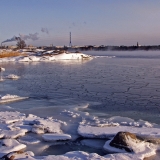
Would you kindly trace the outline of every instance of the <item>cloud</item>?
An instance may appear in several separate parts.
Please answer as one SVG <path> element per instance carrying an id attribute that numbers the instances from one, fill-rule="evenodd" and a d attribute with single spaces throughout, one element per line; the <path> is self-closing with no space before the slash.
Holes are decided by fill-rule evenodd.
<path id="1" fill-rule="evenodd" d="M 41 31 L 47 34 L 49 34 L 49 32 L 47 28 L 42 28 Z"/>
<path id="2" fill-rule="evenodd" d="M 33 33 L 35 34 L 23 35 L 24 34 L 19 34 L 20 38 L 24 40 L 30 40 L 28 39 L 35 41 L 39 39 L 38 34 L 39 33 Z"/>

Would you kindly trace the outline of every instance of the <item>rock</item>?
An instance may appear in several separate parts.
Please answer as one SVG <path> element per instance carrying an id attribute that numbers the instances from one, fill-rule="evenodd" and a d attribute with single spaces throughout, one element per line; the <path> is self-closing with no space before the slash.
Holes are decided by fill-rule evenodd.
<path id="1" fill-rule="evenodd" d="M 118 132 L 117 134 L 109 144 L 110 146 L 115 147 L 117 148 L 126 150 L 128 152 L 133 152 L 132 146 L 131 143 L 133 144 L 134 143 L 139 143 L 142 141 L 135 136 L 137 135 L 127 132 Z"/>
<path id="2" fill-rule="evenodd" d="M 30 151 L 25 152 L 21 151 L 17 151 L 19 152 L 14 152 L 9 154 L 6 156 L 5 157 L 6 160 L 8 157 L 8 160 L 15 160 L 27 158 L 32 158 L 34 155 L 34 153 Z"/>

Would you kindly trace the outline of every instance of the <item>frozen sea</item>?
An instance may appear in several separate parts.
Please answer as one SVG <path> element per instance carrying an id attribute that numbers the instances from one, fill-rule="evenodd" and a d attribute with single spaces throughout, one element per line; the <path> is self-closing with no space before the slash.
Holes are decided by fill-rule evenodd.
<path id="1" fill-rule="evenodd" d="M 3 74 L 4 76 L 10 74 L 15 74 L 21 77 L 19 80 L 13 81 L 7 80 L 0 84 L 0 90 L 2 95 L 7 93 L 30 97 L 28 100 L 8 104 L 13 108 L 30 111 L 29 110 L 37 109 L 37 114 L 41 114 L 39 108 L 45 108 L 45 112 L 43 111 L 42 115 L 45 116 L 52 113 L 47 111 L 49 107 L 53 109 L 54 113 L 61 108 L 69 107 L 73 107 L 81 105 L 88 104 L 87 108 L 80 109 L 81 111 L 88 112 L 91 114 L 102 117 L 108 117 L 118 115 L 132 118 L 136 120 L 139 119 L 147 120 L 151 122 L 160 123 L 160 68 L 160 51 L 121 51 L 117 52 L 111 51 L 89 51 L 84 53 L 100 57 L 89 60 L 80 61 L 76 60 L 65 60 L 53 62 L 33 62 L 29 63 L 25 62 L 19 63 L 10 62 L 1 64 L 6 70 Z"/>
<path id="2" fill-rule="evenodd" d="M 20 76 L 20 79 L 16 80 L 6 80 L 0 83 L 0 91 L 1 95 L 10 94 L 28 97 L 30 98 L 22 101 L 0 105 L 0 111 L 8 109 L 4 106 L 9 106 L 13 109 L 27 114 L 31 113 L 43 117 L 51 116 L 64 121 L 72 121 L 72 128 L 74 124 L 74 120 L 65 118 L 62 113 L 63 110 L 71 110 L 75 109 L 83 114 L 87 112 L 91 115 L 97 116 L 101 118 L 108 118 L 114 116 L 128 117 L 136 120 L 140 119 L 154 123 L 160 124 L 160 51 L 118 51 L 120 52 L 112 51 L 88 51 L 83 53 L 96 56 L 96 58 L 89 60 L 65 60 L 49 62 L 7 62 L 1 63 L 1 67 L 5 67 L 6 71 L 2 73 L 4 77 L 10 74 L 14 74 Z M 65 153 L 65 148 L 62 152 L 58 150 L 56 154 L 61 154 Z M 43 155 L 50 153 L 51 147 Z M 104 154 L 97 151 L 94 151 L 102 155 Z M 86 151 L 88 149 L 82 149 Z"/>

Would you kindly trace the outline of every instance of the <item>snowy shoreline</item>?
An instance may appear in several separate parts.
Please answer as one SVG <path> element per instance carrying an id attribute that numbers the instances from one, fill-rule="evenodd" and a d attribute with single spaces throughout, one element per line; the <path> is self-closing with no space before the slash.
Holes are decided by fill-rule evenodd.
<path id="1" fill-rule="evenodd" d="M 4 58 L 0 58 L 0 62 L 35 62 L 48 61 L 65 60 L 83 60 L 87 59 L 88 60 L 93 58 L 94 57 L 86 54 L 80 53 L 65 52 L 53 54 L 49 54 L 50 55 L 44 54 L 40 54 L 32 52 L 23 52 L 26 56 L 9 57 Z M 49 51 L 47 52 L 49 53 Z"/>
<path id="2" fill-rule="evenodd" d="M 1 157 L 8 155 L 9 157 L 14 155 L 18 159 L 22 158 L 27 159 L 44 159 L 52 158 L 50 159 L 58 158 L 66 160 L 79 158 L 82 159 L 102 159 L 107 160 L 111 159 L 118 160 L 128 159 L 126 160 L 137 159 L 142 159 L 156 154 L 156 150 L 159 148 L 158 141 L 160 134 L 160 125 L 152 124 L 146 121 L 141 120 L 137 122 L 129 118 L 121 117 L 112 117 L 108 119 L 100 119 L 100 118 L 87 115 L 84 116 L 72 111 L 66 110 L 63 112 L 63 116 L 70 117 L 79 119 L 81 117 L 82 119 L 78 126 L 78 137 L 82 137 L 83 139 L 80 145 L 84 145 L 92 147 L 97 146 L 102 150 L 106 150 L 111 152 L 111 154 L 107 154 L 103 156 L 101 156 L 96 153 L 89 154 L 89 153 L 82 151 L 75 151 L 69 152 L 63 155 L 55 156 L 56 155 L 40 156 L 41 157 L 34 156 L 34 151 L 25 150 L 25 152 L 17 153 L 17 151 L 21 150 L 26 148 L 28 144 L 33 146 L 42 143 L 44 147 L 39 151 L 43 153 L 44 148 L 49 141 L 47 148 L 57 143 L 64 143 L 74 142 L 75 140 L 74 133 L 72 136 L 72 132 L 68 133 L 63 129 L 68 125 L 70 125 L 69 122 L 65 122 L 54 118 L 55 117 L 42 118 L 31 114 L 27 115 L 16 111 L 10 111 L 0 112 L 0 131 L 1 143 L 4 144 L 0 149 L 0 153 Z M 130 140 L 131 147 L 134 147 L 135 151 L 130 153 L 128 153 L 122 149 L 118 149 L 109 145 L 108 139 L 112 140 L 115 135 L 121 131 L 131 132 L 134 131 L 135 135 L 140 136 L 144 138 L 144 140 L 138 144 L 136 144 L 136 149 L 134 143 Z M 103 143 L 99 144 L 93 139 L 98 138 L 101 142 L 101 138 L 106 138 L 105 145 Z M 149 142 L 150 139 L 154 139 L 154 143 Z M 32 136 L 37 134 L 39 138 Z M 33 133 L 33 135 L 29 136 L 28 133 Z M 86 137 L 91 139 L 85 140 Z M 76 128 L 72 128 L 73 131 Z M 8 146 L 7 144 L 11 144 Z"/>

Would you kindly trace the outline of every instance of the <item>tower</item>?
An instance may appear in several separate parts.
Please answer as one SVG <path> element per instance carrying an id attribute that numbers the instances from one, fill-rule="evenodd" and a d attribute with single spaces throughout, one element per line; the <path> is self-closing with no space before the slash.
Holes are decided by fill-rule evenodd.
<path id="1" fill-rule="evenodd" d="M 70 33 L 70 38 L 69 47 L 72 47 L 71 38 L 71 31 Z"/>

